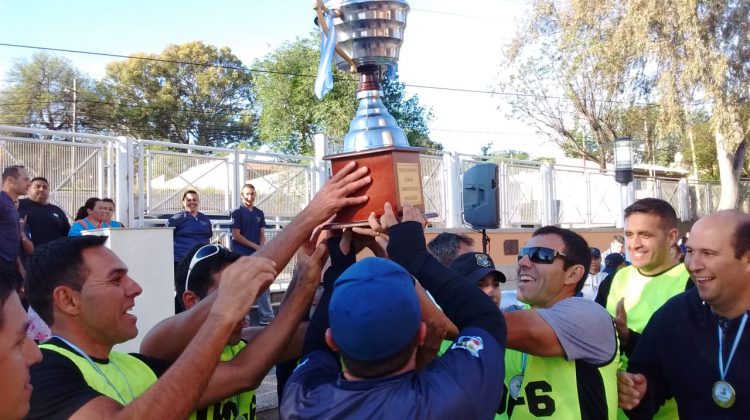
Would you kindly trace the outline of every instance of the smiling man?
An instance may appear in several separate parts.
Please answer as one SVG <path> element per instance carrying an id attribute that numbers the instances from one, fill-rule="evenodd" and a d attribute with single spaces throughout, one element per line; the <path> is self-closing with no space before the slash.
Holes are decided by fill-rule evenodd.
<path id="1" fill-rule="evenodd" d="M 672 297 L 686 290 L 691 284 L 687 271 L 683 263 L 675 263 L 670 256 L 670 249 L 676 242 L 678 237 L 676 212 L 668 202 L 653 198 L 646 198 L 637 201 L 625 209 L 625 227 L 626 247 L 632 261 L 632 265 L 619 270 L 613 279 L 606 303 L 607 310 L 615 319 L 621 346 L 626 354 L 621 359 L 621 370 L 627 368 L 627 358 L 632 352 L 640 335 L 654 312 Z M 676 407 L 673 401 L 668 401 L 655 419 L 676 419 Z M 626 418 L 621 410 L 618 418 Z"/>
<path id="2" fill-rule="evenodd" d="M 620 403 L 627 408 L 636 408 L 629 413 L 630 418 L 649 419 L 664 401 L 671 396 L 675 398 L 681 418 L 720 419 L 750 419 L 750 374 L 750 329 L 746 325 L 750 307 L 750 216 L 733 210 L 716 213 L 702 218 L 693 226 L 687 243 L 685 263 L 695 283 L 696 287 L 673 298 L 654 314 L 643 334 L 630 360 L 629 373 L 620 374 Z"/>
<path id="3" fill-rule="evenodd" d="M 52 330 L 53 338 L 41 346 L 44 360 L 31 368 L 31 382 L 33 386 L 29 419 L 42 418 L 186 418 L 196 405 L 205 399 L 204 391 L 230 335 L 249 308 L 259 289 L 269 286 L 276 274 L 272 261 L 263 258 L 249 257 L 237 261 L 223 272 L 217 296 L 203 325 L 182 354 L 168 369 L 165 363 L 135 354 L 120 353 L 112 350 L 115 345 L 131 339 L 137 335 L 136 318 L 131 312 L 142 289 L 128 274 L 128 268 L 112 251 L 104 247 L 107 236 L 84 236 L 55 240 L 37 249 L 28 261 L 27 294 L 29 301 Z"/>
<path id="4" fill-rule="evenodd" d="M 517 264 L 518 286 L 518 299 L 532 308 L 506 313 L 508 340 L 505 358 L 505 387 L 496 419 L 526 419 L 544 417 L 567 419 L 612 419 L 616 417 L 617 405 L 616 373 L 619 360 L 616 333 L 611 318 L 601 306 L 590 300 L 575 296 L 584 286 L 591 260 L 591 252 L 585 240 L 573 231 L 553 226 L 546 226 L 535 231 L 526 246 L 519 251 Z"/>

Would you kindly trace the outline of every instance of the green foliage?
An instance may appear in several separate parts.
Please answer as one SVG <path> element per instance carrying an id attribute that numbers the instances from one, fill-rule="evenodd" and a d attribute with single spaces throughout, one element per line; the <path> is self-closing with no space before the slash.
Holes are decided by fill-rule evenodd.
<path id="1" fill-rule="evenodd" d="M 319 41 L 311 37 L 287 43 L 254 65 L 263 71 L 257 74 L 255 81 L 255 91 L 260 110 L 259 123 L 259 133 L 262 140 L 276 150 L 284 153 L 310 155 L 313 151 L 313 136 L 318 133 L 324 133 L 330 136 L 344 136 L 356 111 L 356 82 L 352 75 L 334 70 L 334 88 L 320 102 L 314 95 L 313 88 L 319 60 Z"/>
<path id="2" fill-rule="evenodd" d="M 357 108 L 356 92 L 357 82 L 355 75 L 334 70 L 334 88 L 320 101 L 314 95 L 313 88 L 320 58 L 318 33 L 309 37 L 285 44 L 255 65 L 262 70 L 255 79 L 256 96 L 260 106 L 259 128 L 261 139 L 279 152 L 296 154 L 313 154 L 313 135 L 320 133 L 333 137 L 343 137 L 348 131 Z M 442 145 L 430 140 L 427 124 L 432 117 L 431 110 L 421 105 L 416 95 L 406 98 L 405 85 L 396 79 L 383 82 L 383 103 L 405 133 L 411 146 L 442 149 Z"/>
<path id="3" fill-rule="evenodd" d="M 255 129 L 256 119 L 252 108 L 254 104 L 251 73 L 228 48 L 219 48 L 199 42 L 191 42 L 180 45 L 169 45 L 159 54 L 135 54 L 145 59 L 134 58 L 110 63 L 99 90 L 109 105 L 112 129 L 142 138 L 165 139 L 177 143 L 220 147 L 234 145 L 240 142 L 257 146 Z"/>
<path id="4" fill-rule="evenodd" d="M 0 118 L 3 124 L 24 126 L 54 130 L 69 130 L 73 128 L 74 78 L 76 82 L 77 116 L 76 128 L 80 131 L 86 131 L 85 128 L 93 122 L 90 116 L 92 110 L 98 106 L 93 82 L 76 70 L 68 60 L 43 52 L 33 54 L 30 60 L 17 61 L 7 74 L 9 85 L 5 92 L 0 93 Z"/>
<path id="5" fill-rule="evenodd" d="M 433 117 L 432 110 L 420 104 L 417 94 L 406 99 L 405 84 L 399 81 L 397 76 L 392 79 L 385 78 L 382 84 L 383 95 L 382 100 L 384 105 L 396 120 L 400 128 L 404 130 L 410 146 L 441 150 L 443 148 L 442 144 L 429 139 L 429 132 L 428 123 Z"/>

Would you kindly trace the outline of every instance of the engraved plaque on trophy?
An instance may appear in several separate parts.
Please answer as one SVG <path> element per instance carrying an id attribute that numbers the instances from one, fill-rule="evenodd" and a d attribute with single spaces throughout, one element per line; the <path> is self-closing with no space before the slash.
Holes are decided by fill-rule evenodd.
<path id="1" fill-rule="evenodd" d="M 368 166 L 372 182 L 352 195 L 368 195 L 369 199 L 365 204 L 344 208 L 338 213 L 334 222 L 335 227 L 364 224 L 372 211 L 381 216 L 385 202 L 389 202 L 398 210 L 405 204 L 411 204 L 424 213 L 420 156 L 421 148 L 410 147 L 405 135 L 380 99 L 383 94 L 379 85 L 381 71 L 386 65 L 397 64 L 409 7 L 405 0 L 345 0 L 324 2 L 317 0 L 316 7 L 319 25 L 325 34 L 335 33 L 335 48 L 334 63 L 340 70 L 355 71 L 360 75 L 357 96 L 359 103 L 356 114 L 344 139 L 343 153 L 323 156 L 330 161 L 334 174 L 353 159 L 360 166 Z M 330 31 L 326 24 L 325 15 L 333 18 L 334 31 Z"/>

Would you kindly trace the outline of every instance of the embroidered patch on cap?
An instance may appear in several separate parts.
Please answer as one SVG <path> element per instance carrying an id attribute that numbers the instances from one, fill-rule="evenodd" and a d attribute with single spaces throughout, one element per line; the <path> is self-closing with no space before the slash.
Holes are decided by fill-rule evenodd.
<path id="1" fill-rule="evenodd" d="M 487 255 L 481 253 L 477 253 L 476 255 L 475 253 L 475 258 L 478 265 L 482 267 L 488 267 L 492 264 L 491 263 Z"/>
<path id="2" fill-rule="evenodd" d="M 483 342 L 481 337 L 475 336 L 460 336 L 451 347 L 451 349 L 465 349 L 471 353 L 475 357 L 479 357 L 479 351 L 483 349 Z"/>

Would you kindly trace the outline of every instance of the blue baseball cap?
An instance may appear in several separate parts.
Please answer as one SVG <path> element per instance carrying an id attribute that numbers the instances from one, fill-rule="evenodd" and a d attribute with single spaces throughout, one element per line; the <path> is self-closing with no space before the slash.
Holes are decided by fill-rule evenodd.
<path id="1" fill-rule="evenodd" d="M 406 346 L 416 336 L 421 320 L 420 307 L 411 275 L 399 265 L 389 260 L 376 257 L 370 257 L 357 262 L 342 273 L 336 281 L 329 305 L 329 322 L 333 337 L 341 351 L 353 359 L 364 361 L 373 361 L 382 359 L 395 354 Z"/>
<path id="2" fill-rule="evenodd" d="M 468 252 L 456 257 L 449 267 L 456 272 L 460 274 L 474 284 L 478 283 L 487 275 L 492 274 L 495 281 L 502 283 L 506 283 L 506 278 L 503 273 L 495 269 L 494 263 L 489 255 L 477 252 Z"/>

